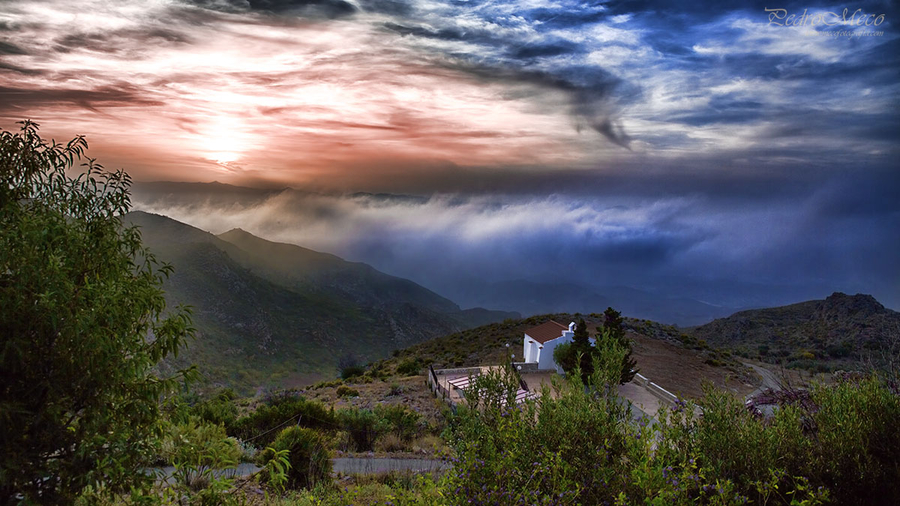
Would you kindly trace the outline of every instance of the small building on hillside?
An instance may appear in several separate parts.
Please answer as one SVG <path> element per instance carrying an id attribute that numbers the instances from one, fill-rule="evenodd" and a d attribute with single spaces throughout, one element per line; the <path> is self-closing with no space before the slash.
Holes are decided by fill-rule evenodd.
<path id="1" fill-rule="evenodd" d="M 524 334 L 523 354 L 525 363 L 536 363 L 538 370 L 548 370 L 555 369 L 561 373 L 553 358 L 553 353 L 556 346 L 572 341 L 576 325 L 573 321 L 568 327 L 555 321 L 550 321 L 526 330 Z M 594 340 L 590 338 L 592 345 Z"/>

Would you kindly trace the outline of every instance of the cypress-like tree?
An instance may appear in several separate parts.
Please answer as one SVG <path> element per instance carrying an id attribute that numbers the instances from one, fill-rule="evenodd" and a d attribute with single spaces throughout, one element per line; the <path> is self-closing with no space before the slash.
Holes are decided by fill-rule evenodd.
<path id="1" fill-rule="evenodd" d="M 608 340 L 615 342 L 627 349 L 627 353 L 623 358 L 620 385 L 631 381 L 637 372 L 636 361 L 632 356 L 632 344 L 631 340 L 627 338 L 623 324 L 623 319 L 620 312 L 616 311 L 609 306 L 604 313 L 604 323 L 602 328 L 598 333 L 596 338 L 598 343 Z"/>

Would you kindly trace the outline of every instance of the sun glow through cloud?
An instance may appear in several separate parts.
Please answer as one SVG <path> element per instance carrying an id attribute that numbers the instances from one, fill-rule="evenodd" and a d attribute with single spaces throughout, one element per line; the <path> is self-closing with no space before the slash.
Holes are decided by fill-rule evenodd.
<path id="1" fill-rule="evenodd" d="M 448 0 L 157 0 L 25 0 L 0 3 L 0 126 L 9 129 L 26 117 L 40 122 L 45 135 L 59 140 L 85 133 L 94 155 L 110 168 L 126 168 L 137 181 L 217 181 L 248 186 L 305 188 L 330 195 L 363 191 L 446 196 L 446 206 L 430 207 L 422 222 L 407 215 L 421 211 L 404 205 L 361 213 L 352 228 L 372 235 L 355 252 L 391 248 L 377 240 L 411 243 L 442 228 L 454 237 L 433 245 L 457 244 L 494 255 L 478 245 L 541 231 L 537 245 L 564 227 L 575 243 L 588 246 L 581 260 L 591 264 L 591 247 L 649 259 L 633 272 L 652 272 L 661 264 L 701 253 L 735 269 L 754 263 L 743 253 L 757 241 L 784 246 L 791 233 L 805 234 L 810 247 L 793 255 L 828 260 L 822 269 L 880 281 L 866 265 L 881 265 L 878 258 L 836 246 L 813 234 L 823 231 L 874 230 L 881 251 L 897 253 L 884 230 L 896 230 L 896 198 L 871 201 L 864 194 L 896 187 L 900 92 L 895 8 L 874 0 L 857 2 L 867 13 L 887 9 L 880 35 L 829 36 L 825 28 L 770 26 L 764 9 L 716 2 L 692 10 L 661 1 L 631 2 Z M 456 208 L 456 200 L 474 194 L 545 194 L 572 193 L 554 200 L 509 198 L 502 205 L 517 212 L 492 213 L 490 205 Z M 825 188 L 859 180 L 861 187 L 850 204 L 831 194 L 835 216 L 825 217 L 831 205 L 799 207 Z M 620 198 L 630 220 L 596 222 L 610 215 L 604 202 L 557 212 L 571 200 L 597 194 Z M 259 229 L 267 237 L 311 241 L 316 237 Z M 555 250 L 527 269 L 551 268 L 560 258 Z M 407 257 L 381 266 L 407 275 Z M 738 211 L 714 208 L 721 192 Z M 297 212 L 341 212 L 342 206 Z M 779 199 L 778 212 L 769 212 L 771 195 Z M 753 259 L 779 254 L 770 246 Z M 857 261 L 841 264 L 837 250 Z M 689 208 L 690 224 L 677 213 Z M 653 213 L 663 201 L 665 218 Z M 291 211 L 267 206 L 275 215 Z M 422 266 L 423 277 L 436 267 Z"/>

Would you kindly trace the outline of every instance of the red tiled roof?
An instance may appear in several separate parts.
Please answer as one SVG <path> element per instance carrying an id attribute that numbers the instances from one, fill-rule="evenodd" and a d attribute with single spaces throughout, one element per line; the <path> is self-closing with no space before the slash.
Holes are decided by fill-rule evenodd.
<path id="1" fill-rule="evenodd" d="M 543 344 L 550 340 L 561 337 L 563 331 L 568 329 L 568 327 L 552 320 L 525 331 L 525 334 L 541 344 Z"/>

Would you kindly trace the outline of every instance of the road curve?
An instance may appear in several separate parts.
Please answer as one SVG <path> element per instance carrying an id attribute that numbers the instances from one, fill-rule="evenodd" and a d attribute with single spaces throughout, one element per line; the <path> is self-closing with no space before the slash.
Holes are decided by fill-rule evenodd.
<path id="1" fill-rule="evenodd" d="M 749 398 L 758 394 L 767 389 L 780 390 L 783 388 L 782 382 L 778 380 L 778 379 L 773 372 L 763 367 L 747 362 L 741 362 L 746 366 L 750 367 L 761 376 L 762 380 L 761 385 L 755 390 L 747 396 Z"/>

